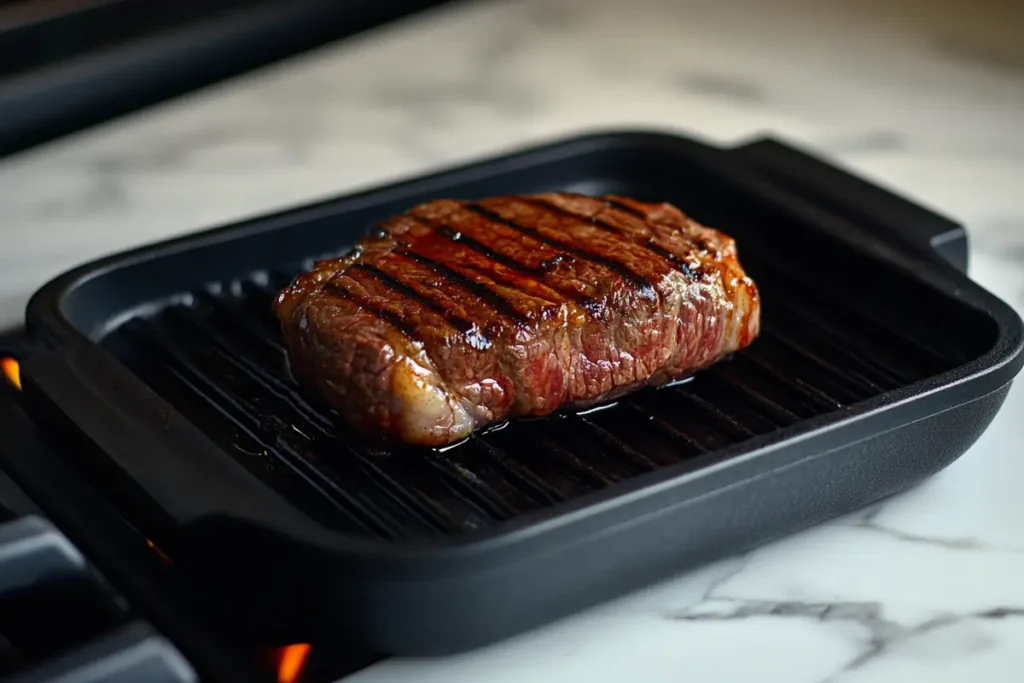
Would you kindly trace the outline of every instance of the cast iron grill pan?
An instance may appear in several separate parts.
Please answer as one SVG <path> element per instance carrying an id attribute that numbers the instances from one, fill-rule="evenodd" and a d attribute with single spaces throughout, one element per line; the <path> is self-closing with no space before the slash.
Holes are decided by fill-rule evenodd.
<path id="1" fill-rule="evenodd" d="M 763 142 L 727 152 L 660 134 L 624 133 L 589 136 L 119 255 L 71 272 L 40 290 L 28 308 L 29 329 L 48 350 L 25 363 L 26 389 L 36 412 L 87 439 L 79 465 L 110 492 L 129 519 L 215 587 L 218 601 L 241 619 L 262 620 L 294 639 L 344 635 L 378 652 L 410 655 L 449 652 L 491 642 L 694 565 L 821 521 L 908 487 L 960 456 L 992 419 L 1021 363 L 1021 322 L 1011 309 L 965 278 L 965 239 L 960 227 L 775 142 Z M 600 410 L 513 422 L 446 449 L 386 448 L 363 441 L 316 398 L 292 382 L 270 302 L 278 290 L 314 259 L 342 253 L 378 222 L 421 201 L 556 190 L 671 201 L 696 218 L 737 238 L 741 261 L 762 290 L 763 332 L 751 347 L 676 386 L 636 393 Z"/>
<path id="2" fill-rule="evenodd" d="M 447 449 L 407 448 L 387 449 L 364 442 L 314 396 L 300 389 L 290 377 L 276 319 L 270 314 L 271 299 L 297 271 L 270 271 L 249 279 L 218 283 L 195 291 L 150 315 L 131 317 L 104 339 L 105 346 L 265 482 L 277 488 L 321 522 L 344 531 L 396 539 L 462 533 L 556 504 L 660 468 L 692 462 L 698 457 L 808 419 L 830 413 L 961 365 L 975 353 L 969 339 L 949 338 L 933 325 L 903 326 L 896 310 L 865 311 L 789 272 L 778 260 L 759 258 L 758 244 L 742 242 L 743 263 L 761 287 L 765 307 L 763 335 L 752 347 L 677 386 L 640 392 L 603 409 L 539 419 L 516 420 Z"/>
<path id="3" fill-rule="evenodd" d="M 832 252 L 790 252 L 786 236 L 773 231 L 767 243 L 757 229 L 712 202 L 678 188 L 659 194 L 645 177 L 631 185 L 617 181 L 592 184 L 588 191 L 642 197 L 659 196 L 738 238 L 742 262 L 762 288 L 764 332 L 752 347 L 681 385 L 632 395 L 603 410 L 512 422 L 447 450 L 416 448 L 387 449 L 364 442 L 313 395 L 297 387 L 290 377 L 277 320 L 271 313 L 272 296 L 312 262 L 273 265 L 246 278 L 218 281 L 187 291 L 163 307 L 125 319 L 104 338 L 104 346 L 260 478 L 283 493 L 324 524 L 348 532 L 396 539 L 455 534 L 482 528 L 666 467 L 690 464 L 699 457 L 817 416 L 825 415 L 959 366 L 985 349 L 971 330 L 950 331 L 931 321 L 902 313 L 910 303 L 857 282 L 857 260 Z M 338 218 L 338 253 L 374 226 Z M 847 266 L 856 289 L 844 291 L 834 269 Z"/>

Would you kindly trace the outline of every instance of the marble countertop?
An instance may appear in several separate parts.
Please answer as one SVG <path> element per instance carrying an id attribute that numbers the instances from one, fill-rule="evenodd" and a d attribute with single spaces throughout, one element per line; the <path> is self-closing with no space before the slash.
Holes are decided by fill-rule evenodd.
<path id="1" fill-rule="evenodd" d="M 999 0 L 971 4 L 948 1 L 676 0 L 527 0 L 512 4 L 493 0 L 444 8 L 0 162 L 0 215 L 5 246 L 0 253 L 0 327 L 20 321 L 26 297 L 49 277 L 79 262 L 126 247 L 367 186 L 535 141 L 595 128 L 653 125 L 728 143 L 767 131 L 815 149 L 836 162 L 964 222 L 972 233 L 972 277 L 1024 311 L 1024 46 L 1020 42 L 1024 11 Z M 759 680 L 798 683 L 1017 681 L 1024 679 L 1024 463 L 1024 388 L 1018 386 L 977 446 L 948 469 L 904 496 L 738 557 L 710 566 L 482 651 L 436 660 L 390 659 L 352 676 L 352 682 L 433 681 L 691 681 Z"/>

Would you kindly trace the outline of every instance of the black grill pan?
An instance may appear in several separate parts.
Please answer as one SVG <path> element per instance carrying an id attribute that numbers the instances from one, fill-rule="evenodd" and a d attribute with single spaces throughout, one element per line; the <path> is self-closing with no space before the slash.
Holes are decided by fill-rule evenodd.
<path id="1" fill-rule="evenodd" d="M 695 565 L 766 541 L 898 492 L 942 468 L 966 450 L 994 417 L 1022 363 L 1022 323 L 1013 310 L 966 278 L 966 236 L 957 225 L 771 139 L 726 151 L 667 134 L 600 133 L 563 141 L 439 174 L 166 242 L 88 264 L 51 282 L 30 301 L 26 321 L 41 350 L 24 363 L 26 390 L 35 419 L 81 438 L 75 465 L 107 493 L 126 517 L 212 592 L 211 602 L 288 640 L 346 639 L 389 655 L 443 654 L 492 642 Z M 764 334 L 751 347 L 676 387 L 641 392 L 603 411 L 515 422 L 448 450 L 383 449 L 363 442 L 289 377 L 269 299 L 289 278 L 319 257 L 342 252 L 377 222 L 420 201 L 553 190 L 624 194 L 643 200 L 665 200 L 738 238 L 742 263 L 761 286 Z"/>

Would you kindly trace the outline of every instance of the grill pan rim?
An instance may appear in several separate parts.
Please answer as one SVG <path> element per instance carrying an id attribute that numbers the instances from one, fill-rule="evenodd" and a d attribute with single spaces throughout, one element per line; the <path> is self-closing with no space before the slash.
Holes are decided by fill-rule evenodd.
<path id="1" fill-rule="evenodd" d="M 845 408 L 840 415 L 834 412 L 807 419 L 767 435 L 707 455 L 700 468 L 670 466 L 498 524 L 478 532 L 405 544 L 355 536 L 328 529 L 309 518 L 305 528 L 287 530 L 301 540 L 334 552 L 374 556 L 382 560 L 433 560 L 444 566 L 450 561 L 490 555 L 494 561 L 525 543 L 561 533 L 584 518 L 602 517 L 646 497 L 696 484 L 731 465 L 740 469 L 800 443 L 812 443 L 826 435 L 831 439 L 858 426 L 870 437 L 880 432 L 869 425 L 884 415 L 895 419 L 894 428 L 906 425 L 912 411 L 921 418 L 935 414 L 940 405 L 953 409 L 947 395 L 956 387 L 977 389 L 964 403 L 978 399 L 1011 380 L 1021 366 L 1024 340 L 1020 319 L 1010 307 L 961 274 L 922 255 L 857 237 L 847 228 L 847 244 L 876 260 L 883 260 L 945 296 L 953 298 L 992 319 L 997 328 L 996 344 L 984 354 L 958 367 Z M 67 301 L 85 282 L 131 264 L 186 253 L 210 244 L 280 230 L 292 222 L 309 220 L 310 215 L 338 211 L 340 207 L 389 201 L 389 197 L 433 186 L 454 186 L 462 176 L 500 175 L 515 167 L 531 167 L 612 145 L 629 147 L 638 145 L 681 146 L 687 154 L 705 154 L 713 165 L 722 153 L 672 134 L 657 132 L 613 131 L 595 133 L 534 147 L 510 156 L 498 156 L 476 163 L 339 198 L 153 244 L 88 263 L 52 280 L 34 295 L 26 312 L 32 333 L 69 355 L 103 355 L 141 386 L 143 382 L 81 331 L 65 313 Z M 806 212 L 815 210 L 785 192 L 746 173 L 744 180 Z M 183 417 L 163 398 L 167 410 Z M 743 170 L 729 168 L 728 172 L 744 176 Z"/>

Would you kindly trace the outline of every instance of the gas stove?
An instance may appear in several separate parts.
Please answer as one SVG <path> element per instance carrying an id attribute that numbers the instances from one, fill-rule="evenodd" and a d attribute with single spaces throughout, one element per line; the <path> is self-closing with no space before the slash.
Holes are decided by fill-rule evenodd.
<path id="1" fill-rule="evenodd" d="M 321 648 L 309 643 L 260 642 L 220 617 L 210 605 L 217 601 L 184 577 L 152 541 L 148 541 L 64 463 L 66 459 L 52 441 L 45 441 L 22 407 L 17 357 L 24 344 L 22 330 L 0 335 L 0 535 L 0 680 L 16 683 L 187 683 L 191 682 L 314 683 L 336 680 L 373 662 L 379 657 L 331 645 Z M 27 494 L 4 467 L 15 462 L 20 472 L 32 471 L 35 496 Z M 72 516 L 60 510 L 75 510 Z"/>

